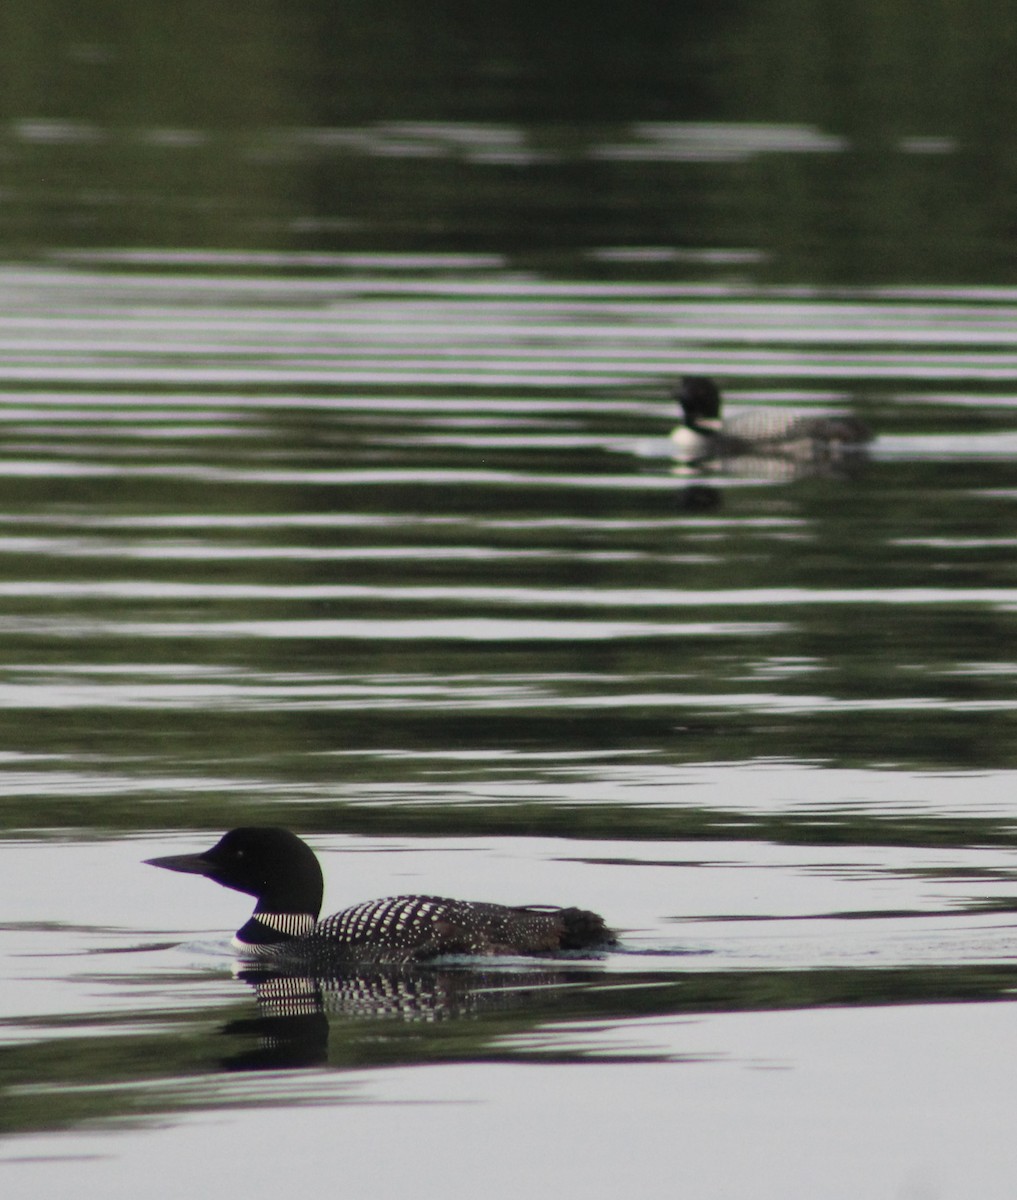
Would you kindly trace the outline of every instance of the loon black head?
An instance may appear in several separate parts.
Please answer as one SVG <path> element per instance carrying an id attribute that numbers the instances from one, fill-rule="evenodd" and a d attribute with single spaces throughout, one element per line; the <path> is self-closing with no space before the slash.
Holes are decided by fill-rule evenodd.
<path id="1" fill-rule="evenodd" d="M 672 390 L 673 397 L 680 405 L 687 425 L 697 432 L 705 434 L 718 432 L 722 428 L 721 413 L 721 394 L 715 382 L 710 377 L 689 375 L 681 378 Z"/>
<path id="2" fill-rule="evenodd" d="M 226 833 L 216 845 L 201 854 L 168 856 L 147 860 L 148 864 L 175 871 L 203 875 L 224 886 L 258 898 L 255 912 L 308 914 L 315 920 L 319 915 L 323 893 L 323 876 L 315 854 L 298 836 L 283 828 L 260 826 L 238 828 Z"/>

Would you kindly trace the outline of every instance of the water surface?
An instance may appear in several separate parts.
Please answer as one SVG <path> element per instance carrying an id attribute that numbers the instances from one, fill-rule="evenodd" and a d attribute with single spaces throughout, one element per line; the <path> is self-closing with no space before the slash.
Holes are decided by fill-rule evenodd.
<path id="1" fill-rule="evenodd" d="M 136 264 L 19 268 L 0 273 L 0 612 L 6 976 L 2 1020 L 9 1195 L 60 1186 L 66 1170 L 114 1196 L 168 1154 L 152 1193 L 177 1195 L 195 1159 L 213 1181 L 237 1164 L 203 1139 L 264 1140 L 271 1119 L 291 1149 L 248 1182 L 255 1195 L 340 1157 L 359 1194 L 383 1194 L 406 1167 L 402 1151 L 378 1160 L 379 1115 L 398 1111 L 406 1153 L 446 1162 L 443 1187 L 464 1195 L 496 1130 L 527 1150 L 493 1188 L 505 1196 L 534 1184 L 550 1127 L 576 1147 L 565 1174 L 580 1184 L 609 1139 L 621 1139 L 593 1193 L 624 1177 L 656 1195 L 679 1128 L 683 1163 L 704 1196 L 742 1187 L 750 1165 L 787 1189 L 858 1195 L 876 1176 L 935 1191 L 957 1157 L 927 1140 L 952 1116 L 932 1099 L 977 1077 L 983 1123 L 1006 1101 L 1002 1057 L 1015 977 L 1012 716 L 1017 669 L 1007 652 L 1017 598 L 1012 561 L 1016 409 L 1007 391 L 1017 293 L 930 289 L 797 298 L 771 289 L 521 282 L 492 264 L 420 262 L 409 271 L 363 262 L 309 277 L 164 274 Z M 435 890 L 514 903 L 563 900 L 601 910 L 622 935 L 619 950 L 587 961 L 469 964 L 282 984 L 236 976 L 227 939 L 248 913 L 247 898 L 145 868 L 143 858 L 208 845 L 225 827 L 275 821 L 306 832 L 324 858 L 329 909 L 389 891 Z M 853 410 L 879 431 L 871 454 L 847 470 L 797 476 L 756 463 L 726 472 L 690 472 L 670 457 L 668 378 L 686 369 L 720 374 L 731 404 Z M 894 1094 L 889 1115 L 851 1098 L 845 1082 L 860 1063 L 869 1091 Z M 734 1121 L 751 1149 L 736 1172 L 716 1139 Z M 784 1163 L 789 1133 L 815 1153 Z M 835 1150 L 840 1140 L 870 1146 L 863 1159 Z"/>

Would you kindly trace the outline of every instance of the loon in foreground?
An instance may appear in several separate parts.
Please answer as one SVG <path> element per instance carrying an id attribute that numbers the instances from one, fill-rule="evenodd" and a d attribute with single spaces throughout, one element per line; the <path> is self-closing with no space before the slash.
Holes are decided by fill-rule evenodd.
<path id="1" fill-rule="evenodd" d="M 872 433 L 862 421 L 850 414 L 837 414 L 808 416 L 772 410 L 747 411 L 727 420 L 721 419 L 721 394 L 713 379 L 703 376 L 684 376 L 672 389 L 672 395 L 682 409 L 683 421 L 671 434 L 677 452 L 689 463 L 751 455 L 806 463 L 826 461 L 861 451 L 872 439 Z"/>
<path id="2" fill-rule="evenodd" d="M 600 916 L 580 909 L 543 906 L 510 907 L 491 903 L 477 903 L 427 895 L 404 895 L 365 902 L 319 920 L 324 881 L 315 853 L 297 836 L 284 828 L 253 826 L 230 830 L 216 845 L 203 853 L 155 858 L 146 862 L 169 870 L 203 875 L 226 887 L 254 896 L 257 900 L 253 915 L 235 936 L 234 945 L 249 956 L 308 957 L 379 963 L 414 963 L 445 955 L 541 955 L 557 951 L 605 948 L 615 940 Z"/>

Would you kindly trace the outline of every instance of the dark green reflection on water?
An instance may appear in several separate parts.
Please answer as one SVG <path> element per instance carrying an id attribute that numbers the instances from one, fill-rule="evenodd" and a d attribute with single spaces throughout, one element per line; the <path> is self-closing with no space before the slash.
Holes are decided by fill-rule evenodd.
<path id="1" fill-rule="evenodd" d="M 873 461 L 853 480 L 809 479 L 778 486 L 713 482 L 714 506 L 684 508 L 687 485 L 653 462 L 659 486 L 602 488 L 587 480 L 606 474 L 637 484 L 650 467 L 602 448 L 485 448 L 489 482 L 444 483 L 475 461 L 468 446 L 416 443 L 412 416 L 402 415 L 403 441 L 378 450 L 391 425 L 383 412 L 354 422 L 332 413 L 329 428 L 348 481 L 310 487 L 298 467 L 323 460 L 319 422 L 303 441 L 293 433 L 299 417 L 269 413 L 226 453 L 230 474 L 201 477 L 182 469 L 223 453 L 198 441 L 178 448 L 180 479 L 129 473 L 70 483 L 60 477 L 0 476 L 0 511 L 9 515 L 0 556 L 0 654 L 5 664 L 0 746 L 36 759 L 37 785 L 15 789 L 2 801 L 7 828 L 199 826 L 222 830 L 251 815 L 315 830 L 542 833 L 661 838 L 728 837 L 925 845 L 1001 842 L 1007 823 L 982 816 L 831 811 L 822 801 L 789 815 L 701 808 L 674 790 L 673 804 L 643 808 L 626 797 L 587 807 L 557 793 L 563 759 L 595 782 L 603 765 L 640 755 L 662 782 L 684 765 L 784 759 L 839 768 L 1004 770 L 1017 764 L 1011 731 L 1017 672 L 1007 665 L 1014 581 L 1012 470 L 1006 459 Z M 442 782 L 513 777 L 546 785 L 544 796 L 486 798 L 482 805 L 434 798 Z M 953 431 L 967 410 L 883 410 L 883 424 Z M 430 790 L 418 804 L 357 805 L 357 787 L 419 784 Z M 292 457 L 293 475 L 261 484 L 250 477 L 281 448 Z M 303 622 L 378 622 L 364 634 L 306 633 Z M 966 422 L 1005 435 L 1008 410 L 1001 407 Z M 96 782 L 49 790 L 45 777 L 78 770 Z M 139 467 L 119 447 L 93 447 L 96 462 Z M 481 617 L 489 632 L 467 639 L 455 636 L 455 623 Z M 136 794 L 129 784 L 162 776 L 176 782 Z M 392 478 L 378 482 L 365 473 L 382 455 Z M 12 438 L 12 454 L 33 454 L 24 432 Z M 544 637 L 518 631 L 526 621 L 546 623 Z M 53 423 L 71 455 L 74 428 Z M 34 537 L 58 539 L 52 549 L 24 548 Z M 599 620 L 604 633 L 578 637 L 574 631 Z M 412 477 L 425 452 L 432 474 Z M 591 398 L 591 423 L 608 422 Z"/>
<path id="2" fill-rule="evenodd" d="M 478 22 L 468 4 L 388 5 L 383 22 L 372 5 L 320 2 L 293 10 L 270 4 L 237 8 L 107 4 L 71 11 L 60 5 L 7 6 L 0 39 L 0 145 L 5 159 L 5 202 L 0 214 L 0 241 L 9 256 L 74 246 L 496 251 L 522 264 L 580 271 L 577 252 L 606 247 L 669 247 L 686 257 L 625 266 L 625 272 L 716 274 L 719 251 L 736 252 L 730 263 L 781 280 L 1011 279 L 1016 88 L 1008 67 L 1017 41 L 1013 14 L 1004 6 L 945 7 L 930 21 L 925 7 L 860 0 L 831 9 L 779 0 L 766 3 L 593 5 L 559 12 L 526 2 L 500 7 Z M 682 124 L 714 122 L 703 141 Z"/>

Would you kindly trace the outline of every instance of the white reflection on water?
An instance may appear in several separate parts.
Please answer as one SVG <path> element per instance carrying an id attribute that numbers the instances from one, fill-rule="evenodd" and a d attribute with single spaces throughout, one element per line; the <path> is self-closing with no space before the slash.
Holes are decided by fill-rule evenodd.
<path id="1" fill-rule="evenodd" d="M 1017 698 L 954 699 L 918 696 L 852 699 L 815 693 L 784 694 L 770 691 L 723 691 L 716 685 L 695 692 L 671 687 L 647 690 L 653 679 L 600 681 L 604 690 L 593 690 L 598 681 L 584 676 L 586 690 L 557 692 L 558 679 L 550 674 L 533 678 L 509 676 L 478 686 L 438 677 L 423 684 L 403 680 L 372 682 L 311 682 L 288 678 L 271 683 L 252 673 L 240 681 L 149 683 L 146 668 L 136 668 L 130 680 L 116 683 L 81 672 L 66 675 L 58 669 L 47 670 L 47 682 L 33 682 L 31 669 L 12 667 L 6 673 L 22 677 L 0 682 L 0 709 L 80 710 L 89 708 L 292 712 L 308 710 L 357 712 L 384 709 L 408 712 L 556 712 L 657 710 L 675 714 L 731 712 L 796 715 L 831 713 L 989 713 L 1017 711 Z M 124 621 L 113 626 L 2 622 L 1 632 L 53 636 L 198 638 L 235 637 L 405 640 L 414 636 L 450 642 L 499 639 L 548 641 L 567 636 L 576 640 L 681 635 L 736 637 L 772 632 L 772 627 L 748 626 L 584 626 L 575 622 L 508 624 L 503 635 L 481 622 L 428 622 L 238 623 L 144 626 Z M 957 675 L 992 674 L 964 669 Z"/>
<path id="2" fill-rule="evenodd" d="M 641 122 L 632 127 L 632 141 L 599 146 L 591 152 L 591 157 L 612 160 L 659 162 L 745 162 L 763 154 L 841 153 L 850 145 L 844 138 L 824 133 L 810 126 L 744 122 L 676 122 Z"/>
<path id="3" fill-rule="evenodd" d="M 634 813 L 682 808 L 732 814 L 796 814 L 813 830 L 824 821 L 852 814 L 923 817 L 1009 818 L 1017 788 L 1017 771 L 911 770 L 894 767 L 855 769 L 777 758 L 735 763 L 669 763 L 655 747 L 640 750 L 528 751 L 515 749 L 421 750 L 383 746 L 311 753 L 314 764 L 335 762 L 324 774 L 286 780 L 259 773 L 260 761 L 241 773 L 200 769 L 170 774 L 143 758 L 122 760 L 118 765 L 72 755 L 7 754 L 2 760 L 5 795 L 18 798 L 107 797 L 138 796 L 172 805 L 195 795 L 235 795 L 265 801 L 293 800 L 308 804 L 378 807 L 490 807 L 540 803 L 549 807 L 619 806 Z M 942 866 L 954 889 L 967 900 L 1009 894 L 1017 884 L 1017 866 L 1009 849 L 836 846 L 780 846 L 746 835 L 746 841 L 650 842 L 554 843 L 555 854 L 623 866 L 649 863 L 683 865 L 708 859 L 747 866 L 770 861 L 792 862 L 803 870 L 842 872 L 858 862 L 879 862 L 882 869 L 917 870 L 922 863 Z M 454 709 L 457 694 L 464 710 L 491 702 L 526 704 L 538 690 L 538 681 L 499 682 L 486 689 L 480 681 L 443 689 L 439 682 L 394 680 L 353 684 L 345 691 L 349 703 L 380 711 L 400 705 Z M 191 706 L 243 699 L 240 683 L 231 695 L 226 685 L 212 680 L 207 687 L 150 689 L 155 707 Z M 893 907 L 863 891 L 845 894 L 826 911 L 862 906 Z M 384 782 L 373 782 L 347 762 L 385 762 Z M 117 683 L 95 692 L 99 707 L 117 708 Z M 87 678 L 78 697 L 69 683 L 57 700 L 70 705 L 90 694 Z M 683 913 L 718 912 L 700 898 L 682 901 Z M 301 693 L 312 703 L 330 696 L 326 686 Z M 403 781 L 400 768 L 421 762 L 428 767 Z M 146 703 L 144 689 L 133 695 L 124 689 L 124 705 Z M 966 868 L 984 867 L 975 894 L 963 889 L 977 880 Z M 742 913 L 762 915 L 772 910 L 747 901 Z M 824 909 L 813 906 L 800 911 L 817 917 Z M 448 838 L 437 838 L 432 846 L 446 846 Z M 410 838 L 407 846 L 431 844 Z M 259 686 L 252 686 L 257 707 Z"/>
<path id="4" fill-rule="evenodd" d="M 375 620 L 367 619 L 320 619 L 142 622 L 121 619 L 57 618 L 9 617 L 0 617 L 0 632 L 6 635 L 45 635 L 57 638 L 96 637 L 185 638 L 245 638 L 476 641 L 598 641 L 646 637 L 749 636 L 778 632 L 787 627 L 777 622 L 665 622 L 552 620 L 460 617 Z"/>
<path id="5" fill-rule="evenodd" d="M 525 561 L 628 562 L 647 557 L 635 551 L 566 550 L 491 546 L 435 546 L 429 545 L 328 547 L 306 546 L 260 546 L 209 541 L 154 540 L 133 542 L 126 539 L 26 537 L 0 537 L 0 553 L 58 558 L 146 559 L 160 561 L 292 560 L 313 562 L 317 561 L 426 560 L 478 562 Z M 664 558 L 671 562 L 705 561 L 705 556 L 678 554 Z"/>
<path id="6" fill-rule="evenodd" d="M 145 249 L 144 248 L 91 250 L 75 249 L 55 251 L 52 258 L 65 263 L 161 268 L 241 268 L 306 270 L 310 269 L 397 272 L 489 271 L 503 269 L 508 265 L 504 256 L 495 254 L 443 253 L 416 253 L 294 251 Z"/>
<path id="7" fill-rule="evenodd" d="M 1006 380 L 1017 372 L 1015 294 L 1008 289 L 872 290 L 849 301 L 822 296 L 809 289 L 770 289 L 731 285 L 564 283 L 497 272 L 422 279 L 404 274 L 389 280 L 367 271 L 329 279 L 281 278 L 271 281 L 225 276 L 98 274 L 30 268 L 0 270 L 0 346 L 6 379 L 35 383 L 204 386 L 378 384 L 555 388 L 567 393 L 592 385 L 619 387 L 687 371 L 792 380 Z"/>
<path id="8" fill-rule="evenodd" d="M 390 603 L 445 602 L 470 606 L 483 605 L 611 608 L 666 608 L 678 611 L 699 608 L 752 608 L 766 612 L 812 605 L 960 606 L 977 605 L 1008 610 L 1017 604 L 1017 588 L 916 587 L 912 588 L 773 588 L 716 590 L 635 588 L 629 589 L 451 585 L 418 585 L 209 583 L 124 579 L 0 582 L 0 597 L 147 600 L 245 600 L 268 601 L 317 600 L 383 600 Z M 659 626 L 673 630 L 717 628 L 774 631 L 784 627 L 780 621 L 745 623 L 699 623 Z M 296 625 L 339 624 L 331 621 L 318 622 L 296 619 Z M 506 619 L 506 627 L 524 623 Z"/>
<path id="9" fill-rule="evenodd" d="M 495 354 L 461 355 L 468 362 L 455 366 L 413 353 L 345 356 L 308 366 L 304 355 L 292 362 L 263 367 L 226 365 L 182 366 L 82 362 L 66 365 L 19 363 L 9 354 L 2 373 L 5 380 L 34 384 L 59 382 L 97 387 L 110 385 L 200 387 L 347 385 L 398 385 L 417 388 L 423 375 L 433 387 L 543 387 L 567 389 L 594 385 L 620 387 L 649 379 L 659 381 L 682 371 L 699 374 L 758 375 L 761 370 L 790 379 L 925 380 L 931 370 L 941 379 L 1005 381 L 1017 375 L 1017 354 L 996 353 L 927 355 L 925 363 L 917 364 L 912 355 L 884 355 L 873 352 L 773 352 L 745 351 L 729 348 L 713 351 L 691 348 L 680 354 L 664 349 L 655 358 L 642 351 L 598 359 L 568 351 L 540 360 L 513 361 Z"/>

